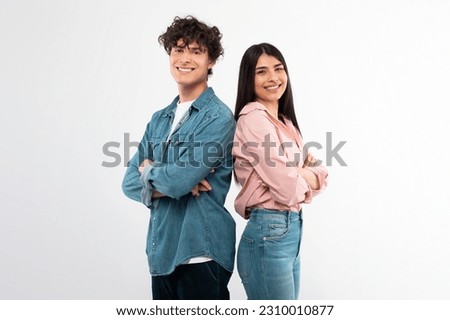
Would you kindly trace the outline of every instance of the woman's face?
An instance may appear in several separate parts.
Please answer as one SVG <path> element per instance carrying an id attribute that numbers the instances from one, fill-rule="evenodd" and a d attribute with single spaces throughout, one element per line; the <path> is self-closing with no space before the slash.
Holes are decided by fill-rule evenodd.
<path id="1" fill-rule="evenodd" d="M 256 100 L 267 107 L 274 106 L 274 105 L 278 106 L 278 101 L 283 94 L 286 88 L 288 79 L 286 72 L 282 63 L 276 58 L 264 53 L 258 59 L 255 70 L 255 90 Z"/>

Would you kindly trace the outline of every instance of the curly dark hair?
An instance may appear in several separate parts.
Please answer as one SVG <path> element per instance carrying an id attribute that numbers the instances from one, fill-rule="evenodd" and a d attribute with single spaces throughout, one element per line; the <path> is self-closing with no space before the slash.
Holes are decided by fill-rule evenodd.
<path id="1" fill-rule="evenodd" d="M 176 16 L 172 23 L 167 29 L 165 33 L 161 34 L 158 38 L 158 42 L 163 45 L 166 52 L 170 55 L 172 48 L 176 45 L 181 38 L 186 46 L 193 42 L 197 42 L 201 47 L 206 48 L 210 59 L 215 62 L 220 56 L 223 56 L 224 52 L 221 42 L 222 35 L 217 27 L 215 26 L 210 27 L 204 23 L 190 15 L 183 18 Z M 208 69 L 208 74 L 212 75 L 212 70 Z"/>

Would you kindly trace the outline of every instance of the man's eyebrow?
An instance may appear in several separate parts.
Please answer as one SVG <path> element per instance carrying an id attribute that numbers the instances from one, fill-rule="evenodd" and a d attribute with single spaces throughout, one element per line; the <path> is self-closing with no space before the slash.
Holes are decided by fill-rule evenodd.
<path id="1" fill-rule="evenodd" d="M 207 48 L 203 46 L 199 45 L 195 45 L 187 44 L 189 45 L 184 44 L 182 45 L 174 45 L 173 48 L 181 49 L 188 48 L 190 50 L 201 50 L 199 51 L 206 52 L 207 50 Z"/>
<path id="2" fill-rule="evenodd" d="M 191 49 L 196 50 L 198 49 L 204 51 L 206 50 L 206 48 L 202 46 L 198 45 L 194 45 L 196 46 L 188 46 L 190 50 Z"/>

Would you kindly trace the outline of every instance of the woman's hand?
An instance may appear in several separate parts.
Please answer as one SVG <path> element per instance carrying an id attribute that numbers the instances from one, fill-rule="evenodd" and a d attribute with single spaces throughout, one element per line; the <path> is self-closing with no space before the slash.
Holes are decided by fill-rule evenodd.
<path id="1" fill-rule="evenodd" d="M 317 165 L 317 161 L 315 157 L 310 153 L 308 153 L 307 158 L 306 158 L 302 167 L 304 168 L 307 167 L 313 167 Z"/>
<path id="2" fill-rule="evenodd" d="M 298 166 L 297 169 L 298 174 L 302 176 L 304 178 L 311 188 L 317 190 L 319 187 L 319 181 L 317 177 L 314 173 L 309 170 L 308 170 L 304 168 L 310 167 L 314 167 L 318 165 L 316 158 L 310 153 L 308 153 L 308 155 L 304 162 L 302 167 Z"/>

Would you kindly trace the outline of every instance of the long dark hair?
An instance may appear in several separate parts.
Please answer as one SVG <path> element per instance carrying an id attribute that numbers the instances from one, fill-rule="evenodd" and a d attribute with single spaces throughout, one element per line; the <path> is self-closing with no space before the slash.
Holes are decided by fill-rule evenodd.
<path id="1" fill-rule="evenodd" d="M 255 89 L 255 70 L 258 59 L 264 53 L 277 59 L 282 63 L 287 76 L 287 85 L 285 91 L 279 100 L 278 114 L 283 115 L 286 119 L 290 120 L 299 131 L 301 133 L 295 114 L 293 98 L 290 79 L 287 66 L 284 58 L 281 52 L 274 46 L 268 43 L 262 43 L 253 45 L 246 50 L 242 58 L 240 65 L 238 85 L 237 96 L 234 115 L 237 122 L 239 114 L 245 105 L 256 100 Z"/>

